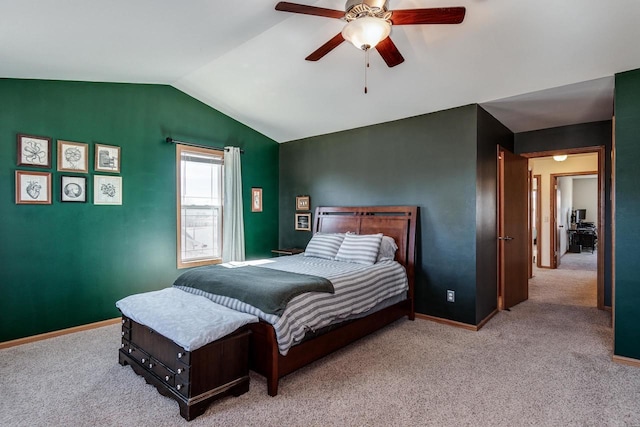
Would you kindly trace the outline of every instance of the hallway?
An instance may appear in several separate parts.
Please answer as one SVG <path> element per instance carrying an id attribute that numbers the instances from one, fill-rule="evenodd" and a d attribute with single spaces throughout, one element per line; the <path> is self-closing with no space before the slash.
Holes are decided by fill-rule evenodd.
<path id="1" fill-rule="evenodd" d="M 561 263 L 559 269 L 538 268 L 534 266 L 534 277 L 529 280 L 529 296 L 531 300 L 543 303 L 551 303 L 571 306 L 592 307 L 596 310 L 597 304 L 597 250 L 592 253 L 588 252 L 576 253 L 566 253 L 561 259 Z"/>

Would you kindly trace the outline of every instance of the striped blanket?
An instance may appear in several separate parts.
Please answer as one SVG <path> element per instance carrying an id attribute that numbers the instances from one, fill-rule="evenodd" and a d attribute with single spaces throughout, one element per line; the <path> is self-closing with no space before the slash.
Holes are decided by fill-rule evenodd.
<path id="1" fill-rule="evenodd" d="M 297 296 L 290 301 L 281 316 L 265 313 L 257 308 L 232 298 L 207 293 L 198 289 L 175 286 L 184 291 L 204 296 L 217 303 L 239 311 L 252 314 L 273 325 L 281 354 L 286 355 L 291 347 L 302 340 L 308 331 L 315 331 L 326 326 L 357 316 L 371 309 L 383 301 L 405 292 L 408 288 L 408 281 L 404 267 L 395 261 L 382 261 L 371 266 L 295 255 L 285 257 L 275 258 L 269 263 L 261 264 L 260 267 L 324 277 L 331 281 L 335 290 L 334 294 L 315 292 L 310 292 Z"/>

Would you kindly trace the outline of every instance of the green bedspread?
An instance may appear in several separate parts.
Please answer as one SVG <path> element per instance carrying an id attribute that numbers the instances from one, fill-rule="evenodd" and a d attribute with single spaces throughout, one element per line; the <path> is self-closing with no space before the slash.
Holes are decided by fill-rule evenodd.
<path id="1" fill-rule="evenodd" d="M 333 285 L 328 279 L 316 276 L 282 271 L 254 266 L 246 266 L 234 268 L 228 268 L 217 265 L 194 268 L 180 275 L 174 282 L 174 286 L 196 288 L 208 293 L 230 297 L 242 301 L 270 314 L 281 315 L 289 301 L 296 296 L 308 292 L 321 292 L 334 293 Z"/>

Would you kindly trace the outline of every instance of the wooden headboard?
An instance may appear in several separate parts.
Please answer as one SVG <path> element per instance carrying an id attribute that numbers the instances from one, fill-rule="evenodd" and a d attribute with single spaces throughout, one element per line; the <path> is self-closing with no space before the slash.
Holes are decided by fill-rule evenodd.
<path id="1" fill-rule="evenodd" d="M 316 207 L 313 231 L 329 233 L 338 232 L 353 232 L 359 234 L 369 234 L 382 233 L 395 239 L 398 249 L 395 260 L 405 266 L 409 282 L 409 296 L 413 301 L 415 254 L 417 206 L 372 206 L 370 207 Z"/>

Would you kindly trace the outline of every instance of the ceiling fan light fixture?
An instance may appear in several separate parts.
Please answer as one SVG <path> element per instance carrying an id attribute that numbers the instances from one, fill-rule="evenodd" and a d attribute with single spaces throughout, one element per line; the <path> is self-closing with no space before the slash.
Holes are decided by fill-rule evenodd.
<path id="1" fill-rule="evenodd" d="M 556 161 L 561 162 L 566 160 L 568 156 L 566 155 L 554 155 L 553 158 Z"/>
<path id="2" fill-rule="evenodd" d="M 342 31 L 342 35 L 344 39 L 352 43 L 357 49 L 367 50 L 375 47 L 381 41 L 389 36 L 391 29 L 391 24 L 385 19 L 369 16 L 364 16 L 351 21 L 346 24 Z"/>

